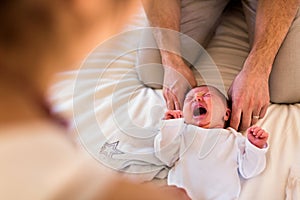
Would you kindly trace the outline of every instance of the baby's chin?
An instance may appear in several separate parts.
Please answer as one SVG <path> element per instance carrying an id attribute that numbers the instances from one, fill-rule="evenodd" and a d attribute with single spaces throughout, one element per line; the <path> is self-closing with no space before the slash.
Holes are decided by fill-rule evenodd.
<path id="1" fill-rule="evenodd" d="M 220 123 L 214 124 L 209 121 L 210 122 L 194 122 L 190 124 L 192 124 L 199 127 L 206 129 L 219 128 L 223 128 L 225 127 L 223 123 Z"/>
<path id="2" fill-rule="evenodd" d="M 209 122 L 197 121 L 195 121 L 190 124 L 192 124 L 199 127 L 207 129 L 211 128 L 211 123 Z"/>
<path id="3" fill-rule="evenodd" d="M 212 127 L 208 126 L 198 126 L 205 129 L 210 129 Z"/>

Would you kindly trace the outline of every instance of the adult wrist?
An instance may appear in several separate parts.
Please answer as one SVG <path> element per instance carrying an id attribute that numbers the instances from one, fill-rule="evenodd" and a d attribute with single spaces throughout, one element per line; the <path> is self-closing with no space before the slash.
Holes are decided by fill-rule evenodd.
<path id="1" fill-rule="evenodd" d="M 243 69 L 243 71 L 247 72 L 247 74 L 252 75 L 257 75 L 261 77 L 265 77 L 265 78 L 269 79 L 269 75 L 270 75 L 273 63 L 273 60 L 264 55 L 259 53 L 259 52 L 250 53 L 244 64 Z"/>
<path id="2" fill-rule="evenodd" d="M 175 69 L 179 67 L 180 66 L 181 68 L 184 64 L 185 67 L 186 65 L 183 60 L 181 56 L 177 54 L 171 52 L 165 51 L 161 51 L 162 63 L 164 66 L 171 67 Z"/>

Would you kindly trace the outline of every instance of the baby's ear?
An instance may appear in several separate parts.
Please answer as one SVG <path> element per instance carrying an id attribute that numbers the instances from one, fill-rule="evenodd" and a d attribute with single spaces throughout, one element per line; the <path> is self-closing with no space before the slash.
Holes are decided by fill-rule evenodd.
<path id="1" fill-rule="evenodd" d="M 226 112 L 224 118 L 224 120 L 225 122 L 229 120 L 230 119 L 231 111 L 229 108 L 226 108 Z"/>

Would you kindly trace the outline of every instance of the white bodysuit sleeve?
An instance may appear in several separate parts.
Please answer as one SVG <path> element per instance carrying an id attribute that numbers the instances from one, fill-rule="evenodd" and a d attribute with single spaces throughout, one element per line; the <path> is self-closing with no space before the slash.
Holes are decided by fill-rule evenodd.
<path id="1" fill-rule="evenodd" d="M 239 145 L 239 152 L 238 159 L 239 171 L 241 176 L 246 179 L 251 178 L 259 174 L 265 169 L 266 163 L 266 153 L 268 149 L 268 145 L 267 147 L 261 149 L 255 146 L 245 137 L 241 135 L 238 140 L 239 140 L 238 147 Z"/>
<path id="2" fill-rule="evenodd" d="M 170 167 L 178 160 L 179 156 L 181 140 L 182 140 L 182 134 L 184 127 L 184 120 L 181 118 L 179 119 L 163 120 L 160 127 L 159 132 L 155 138 L 154 143 L 155 155 L 164 163 Z"/>

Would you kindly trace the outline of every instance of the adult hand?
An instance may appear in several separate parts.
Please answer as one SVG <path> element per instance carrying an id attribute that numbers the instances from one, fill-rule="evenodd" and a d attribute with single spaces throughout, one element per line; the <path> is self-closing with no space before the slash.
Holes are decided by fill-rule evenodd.
<path id="1" fill-rule="evenodd" d="M 152 1 L 143 0 L 144 8 L 148 18 L 149 22 L 152 27 L 157 27 L 158 29 L 152 30 L 155 39 L 158 47 L 159 47 L 164 68 L 164 79 L 163 94 L 166 101 L 167 108 L 170 110 L 181 110 L 185 94 L 187 90 L 195 86 L 196 86 L 196 81 L 194 76 L 191 70 L 184 62 L 180 55 L 181 49 L 180 29 L 181 15 L 181 1 L 177 0 L 169 0 L 165 1 L 157 0 L 150 0 Z"/>
<path id="2" fill-rule="evenodd" d="M 268 80 L 268 76 L 253 67 L 252 70 L 244 66 L 244 67 L 234 80 L 228 92 L 229 96 L 232 102 L 232 113 L 230 123 L 231 127 L 237 130 L 245 130 L 251 125 L 255 124 L 259 119 L 264 117 L 266 113 L 269 103 L 270 99 L 269 94 Z"/>
<path id="3" fill-rule="evenodd" d="M 172 68 L 169 64 L 168 66 L 164 65 L 164 76 L 163 95 L 166 101 L 167 108 L 170 110 L 181 110 L 186 92 L 190 89 L 196 86 L 196 80 L 192 71 L 183 61 L 181 62 L 176 64 L 176 66 L 173 65 Z"/>

